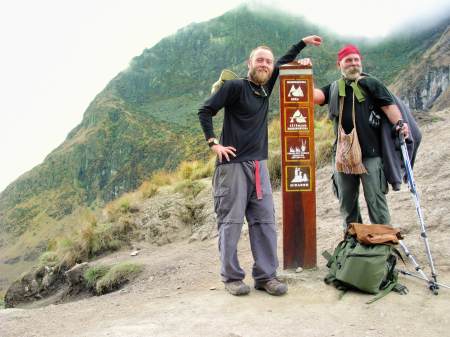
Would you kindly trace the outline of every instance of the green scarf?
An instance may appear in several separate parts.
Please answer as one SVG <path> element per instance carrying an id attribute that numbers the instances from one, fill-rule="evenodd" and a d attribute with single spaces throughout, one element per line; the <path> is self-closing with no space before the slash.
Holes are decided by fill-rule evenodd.
<path id="1" fill-rule="evenodd" d="M 353 89 L 355 95 L 359 102 L 361 102 L 365 100 L 362 94 L 360 89 L 357 84 L 353 81 L 352 80 L 350 85 Z M 345 94 L 345 80 L 343 77 L 338 80 L 339 90 L 339 96 L 343 97 L 347 96 Z"/>

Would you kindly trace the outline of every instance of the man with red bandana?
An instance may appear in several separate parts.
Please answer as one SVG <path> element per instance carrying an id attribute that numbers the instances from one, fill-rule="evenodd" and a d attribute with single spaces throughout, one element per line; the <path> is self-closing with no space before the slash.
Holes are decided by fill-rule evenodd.
<path id="1" fill-rule="evenodd" d="M 344 232 L 350 223 L 362 223 L 359 202 L 359 195 L 360 183 L 362 183 L 370 220 L 372 224 L 380 224 L 391 225 L 391 219 L 386 198 L 388 191 L 388 184 L 385 177 L 381 148 L 380 114 L 385 114 L 391 123 L 396 125 L 402 117 L 401 113 L 388 89 L 376 78 L 362 73 L 362 58 L 357 48 L 351 45 L 347 45 L 339 52 L 337 65 L 342 74 L 342 79 L 318 89 L 314 88 L 314 104 L 328 105 L 328 119 L 334 121 L 334 128 L 336 136 L 333 161 L 333 189 L 340 202 L 340 211 L 343 218 Z M 354 135 L 358 138 L 362 161 L 352 163 L 346 162 L 345 154 L 339 153 L 339 147 L 347 135 Z M 301 59 L 298 64 L 307 65 L 312 64 L 310 59 Z M 408 125 L 404 124 L 401 132 L 408 138 Z M 336 157 L 336 151 L 341 155 Z"/>
<path id="2" fill-rule="evenodd" d="M 219 238 L 218 242 L 222 265 L 221 274 L 226 289 L 233 295 L 242 295 L 250 292 L 250 287 L 244 284 L 245 272 L 239 265 L 237 248 L 245 216 L 247 218 L 251 248 L 254 260 L 252 274 L 255 289 L 267 291 L 270 295 L 281 295 L 287 291 L 287 286 L 279 282 L 275 279 L 278 266 L 277 245 L 273 198 L 268 169 L 264 161 L 268 159 L 268 111 L 269 99 L 278 76 L 280 66 L 293 61 L 306 44 L 321 45 L 321 38 L 317 36 L 309 36 L 291 47 L 289 51 L 275 63 L 273 54 L 268 47 L 258 47 L 252 52 L 248 61 L 248 78 L 243 78 L 228 80 L 209 98 L 205 102 L 198 112 L 198 116 L 207 141 L 217 157 L 213 178 L 213 197 Z M 213 128 L 212 118 L 224 107 L 224 120 L 220 140 L 217 140 Z"/>

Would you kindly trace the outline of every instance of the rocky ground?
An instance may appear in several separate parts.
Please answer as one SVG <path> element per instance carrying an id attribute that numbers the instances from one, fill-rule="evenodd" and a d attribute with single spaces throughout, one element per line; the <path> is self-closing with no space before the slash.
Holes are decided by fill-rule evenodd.
<path id="1" fill-rule="evenodd" d="M 139 254 L 131 257 L 128 249 L 103 257 L 103 263 L 131 260 L 146 265 L 145 272 L 117 292 L 97 297 L 81 297 L 70 302 L 55 304 L 56 297 L 29 305 L 25 308 L 0 310 L 0 336 L 170 336 L 354 336 L 403 336 L 428 335 L 447 336 L 450 329 L 450 289 L 441 287 L 437 296 L 429 290 L 426 282 L 409 276 L 399 275 L 399 281 L 410 289 L 406 296 L 393 293 L 370 305 L 365 304 L 373 295 L 350 291 L 339 301 L 339 291 L 323 282 L 327 269 L 321 254 L 324 249 L 332 251 L 343 235 L 337 201 L 332 194 L 330 182 L 331 165 L 317 171 L 316 178 L 317 208 L 317 269 L 296 274 L 280 270 L 279 276 L 288 276 L 289 291 L 278 298 L 252 288 L 250 295 L 235 297 L 226 292 L 219 276 L 220 264 L 216 238 L 205 240 L 184 240 L 159 246 L 142 241 Z M 439 282 L 450 286 L 449 210 L 450 192 L 450 137 L 448 131 L 450 124 L 450 113 L 441 112 L 432 115 L 434 122 L 422 123 L 421 128 L 424 135 L 417 159 L 414 174 L 429 242 Z M 400 192 L 390 192 L 388 196 L 393 222 L 405 237 L 404 242 L 429 278 L 431 274 L 412 194 L 405 184 Z M 247 233 L 244 229 L 240 243 L 240 262 L 248 274 L 245 281 L 252 285 L 251 274 L 252 260 Z M 279 231 L 279 256 L 282 257 L 281 191 L 275 191 L 276 214 Z M 406 257 L 407 267 L 402 267 L 413 273 L 414 267 Z M 366 215 L 366 207 L 361 211 Z"/>

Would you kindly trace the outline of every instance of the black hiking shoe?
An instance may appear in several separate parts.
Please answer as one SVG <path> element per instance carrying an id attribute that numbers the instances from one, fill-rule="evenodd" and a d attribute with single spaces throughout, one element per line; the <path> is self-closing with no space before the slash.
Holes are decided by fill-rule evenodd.
<path id="1" fill-rule="evenodd" d="M 268 293 L 272 295 L 277 296 L 284 294 L 288 289 L 286 285 L 281 283 L 275 279 L 271 279 L 273 280 L 263 283 L 259 283 L 255 281 L 254 284 L 255 289 L 260 290 L 264 290 L 268 292 Z"/>
<path id="2" fill-rule="evenodd" d="M 250 288 L 247 284 L 246 286 L 242 280 L 238 280 L 240 281 L 233 281 L 226 283 L 225 282 L 225 287 L 228 292 L 233 295 L 239 296 L 240 295 L 248 294 L 250 292 Z"/>

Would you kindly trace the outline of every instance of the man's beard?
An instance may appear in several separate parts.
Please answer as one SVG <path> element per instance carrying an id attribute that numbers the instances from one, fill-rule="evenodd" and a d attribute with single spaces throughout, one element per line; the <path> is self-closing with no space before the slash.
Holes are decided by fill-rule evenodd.
<path id="1" fill-rule="evenodd" d="M 272 70 L 271 72 L 270 69 L 264 68 L 268 71 L 265 73 L 259 73 L 258 70 L 263 68 L 252 68 L 249 72 L 249 78 L 251 78 L 251 80 L 259 84 L 265 84 L 270 78 L 272 74 Z"/>
<path id="2" fill-rule="evenodd" d="M 342 67 L 341 70 L 342 75 L 350 80 L 354 81 L 359 78 L 362 72 L 362 67 L 355 66 L 351 66 L 347 68 Z"/>

